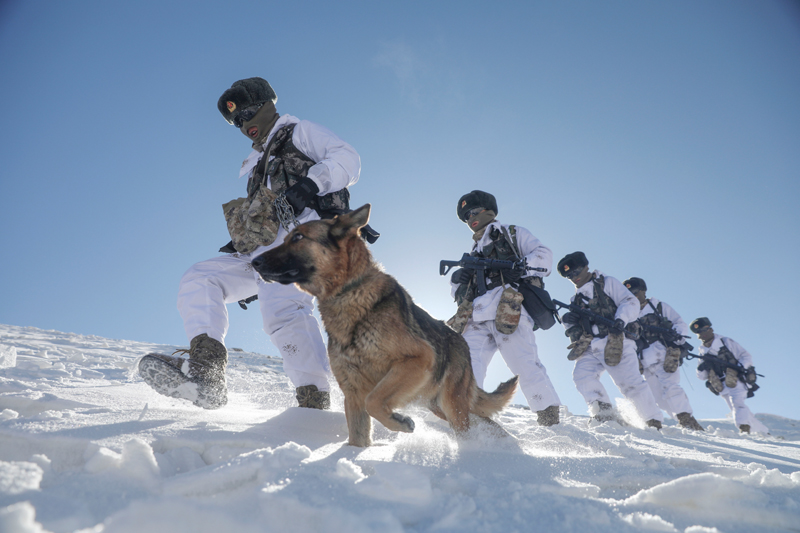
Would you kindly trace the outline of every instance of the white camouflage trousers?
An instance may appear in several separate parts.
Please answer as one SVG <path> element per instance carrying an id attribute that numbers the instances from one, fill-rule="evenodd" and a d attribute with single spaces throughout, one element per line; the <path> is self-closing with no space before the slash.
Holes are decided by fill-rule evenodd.
<path id="1" fill-rule="evenodd" d="M 533 327 L 533 322 L 527 314 L 523 313 L 518 327 L 514 333 L 507 335 L 497 332 L 494 320 L 477 322 L 470 320 L 467 324 L 463 336 L 469 346 L 473 370 L 478 386 L 482 388 L 488 367 L 495 353 L 499 350 L 508 367 L 514 374 L 519 376 L 519 385 L 532 411 L 539 411 L 551 406 L 557 406 L 561 403 L 544 366 L 539 360 Z"/>
<path id="2" fill-rule="evenodd" d="M 249 254 L 233 254 L 214 258 L 194 264 L 181 279 L 178 297 L 178 309 L 183 319 L 185 330 L 189 340 L 203 333 L 223 343 L 229 327 L 227 305 L 257 294 L 263 321 L 263 328 L 282 355 L 285 372 L 296 387 L 313 384 L 320 390 L 329 391 L 330 367 L 319 324 L 313 314 L 313 298 L 293 285 L 263 282 L 249 262 L 268 248 L 262 247 Z"/>
<path id="3" fill-rule="evenodd" d="M 642 351 L 642 359 L 644 367 L 644 376 L 650 388 L 658 406 L 665 411 L 675 420 L 678 413 L 693 413 L 688 397 L 680 384 L 680 369 L 672 373 L 666 372 L 663 367 L 666 351 L 665 347 L 661 342 L 657 341 Z"/>
<path id="4" fill-rule="evenodd" d="M 608 338 L 595 338 L 584 354 L 576 360 L 573 372 L 573 380 L 577 389 L 581 393 L 590 409 L 594 402 L 599 401 L 611 404 L 610 398 L 600 379 L 603 372 L 607 371 L 612 380 L 626 399 L 631 401 L 639 414 L 645 421 L 653 419 L 663 422 L 663 416 L 656 402 L 650 389 L 639 371 L 638 358 L 636 354 L 634 341 L 625 338 L 623 345 L 623 353 L 620 363 L 615 366 L 607 366 L 604 360 L 604 349 Z"/>
<path id="5" fill-rule="evenodd" d="M 719 395 L 725 400 L 732 412 L 734 422 L 737 428 L 743 424 L 750 425 L 751 432 L 755 432 L 767 434 L 769 430 L 763 423 L 759 421 L 745 403 L 747 392 L 746 386 L 742 383 L 738 382 L 735 388 L 730 388 L 724 385 L 723 390 Z"/>

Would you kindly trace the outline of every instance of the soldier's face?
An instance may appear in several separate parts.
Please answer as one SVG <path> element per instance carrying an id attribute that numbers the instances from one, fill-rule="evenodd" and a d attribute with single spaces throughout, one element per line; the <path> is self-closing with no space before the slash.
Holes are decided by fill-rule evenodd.
<path id="1" fill-rule="evenodd" d="M 704 342 L 704 343 L 713 340 L 714 336 L 714 333 L 713 328 L 709 327 L 708 328 L 697 333 L 698 338 Z"/>
<path id="2" fill-rule="evenodd" d="M 646 301 L 646 293 L 644 290 L 638 289 L 640 290 L 631 291 L 636 297 L 642 306 L 643 305 L 644 305 Z"/>
<path id="3" fill-rule="evenodd" d="M 588 282 L 591 278 L 591 272 L 588 266 L 583 266 L 578 274 L 570 278 L 570 279 L 576 287 L 576 288 L 580 288 Z"/>

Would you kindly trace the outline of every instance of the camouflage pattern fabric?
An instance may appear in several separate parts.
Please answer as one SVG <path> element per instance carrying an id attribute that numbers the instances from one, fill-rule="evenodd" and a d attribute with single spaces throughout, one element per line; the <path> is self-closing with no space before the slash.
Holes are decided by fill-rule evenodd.
<path id="1" fill-rule="evenodd" d="M 594 337 L 591 334 L 583 333 L 578 339 L 574 341 L 567 347 L 570 351 L 567 357 L 569 361 L 574 361 L 583 355 L 589 347 Z"/>
<path id="2" fill-rule="evenodd" d="M 680 347 L 668 346 L 666 349 L 666 353 L 663 365 L 664 370 L 669 373 L 674 373 L 678 368 L 680 364 L 682 351 Z"/>
<path id="3" fill-rule="evenodd" d="M 250 176 L 247 186 L 248 198 L 239 198 L 223 205 L 223 210 L 234 247 L 239 253 L 248 253 L 260 246 L 268 245 L 275 241 L 280 223 L 274 208 L 274 200 L 301 179 L 307 177 L 309 169 L 317 163 L 297 148 L 291 140 L 296 123 L 281 128 L 275 133 L 265 149 L 264 153 Z M 317 197 L 308 205 L 323 218 L 331 218 L 335 215 L 349 211 L 349 191 L 345 189 Z"/>
<path id="4" fill-rule="evenodd" d="M 495 319 L 495 326 L 498 332 L 507 335 L 514 333 L 519 325 L 523 296 L 521 293 L 512 288 L 508 287 L 502 293 L 497 309 Z"/>
<path id="5" fill-rule="evenodd" d="M 650 313 L 638 319 L 638 320 L 642 325 L 655 326 L 664 329 L 672 329 L 673 323 L 663 315 L 661 302 L 660 301 L 657 307 L 653 307 L 649 300 L 647 302 L 650 307 L 654 309 L 655 313 Z M 655 332 L 649 331 L 643 328 L 641 335 L 646 341 L 648 345 L 660 340 L 659 334 Z"/>
<path id="6" fill-rule="evenodd" d="M 307 156 L 294 145 L 292 137 L 296 124 L 290 124 L 278 130 L 270 141 L 261 160 L 268 161 L 268 165 L 262 165 L 260 161 L 248 184 L 249 196 L 257 186 L 266 182 L 266 177 L 270 176 L 270 189 L 278 195 L 284 192 L 302 178 L 307 177 L 309 169 L 317 163 Z M 321 218 L 332 218 L 334 215 L 350 211 L 349 205 L 350 191 L 346 188 L 321 196 L 317 196 L 308 206 L 318 212 Z M 275 157 L 270 160 L 271 155 Z"/>
<path id="7" fill-rule="evenodd" d="M 255 193 L 252 198 L 239 198 L 223 205 L 223 210 L 231 239 L 236 250 L 241 253 L 249 253 L 260 246 L 271 244 L 277 236 L 280 224 L 274 209 L 274 201 L 277 195 L 265 186 L 261 186 Z"/>
<path id="8" fill-rule="evenodd" d="M 723 375 L 725 384 L 729 388 L 734 388 L 739 381 L 738 373 L 735 369 L 729 368 L 725 368 Z M 717 357 L 732 365 L 737 365 L 738 361 L 732 352 L 727 347 L 723 342 L 723 346 L 718 351 Z"/>
<path id="9" fill-rule="evenodd" d="M 608 333 L 607 340 L 604 351 L 604 361 L 609 366 L 615 366 L 619 364 L 621 360 L 623 351 L 624 336 L 623 333 Z"/>
<path id="10" fill-rule="evenodd" d="M 458 334 L 462 334 L 466 327 L 466 325 L 472 316 L 473 308 L 472 300 L 462 300 L 455 315 L 446 321 L 446 324 Z"/>
<path id="11" fill-rule="evenodd" d="M 719 377 L 714 370 L 708 370 L 708 379 L 706 383 L 708 388 L 714 393 L 718 395 L 723 391 L 723 385 Z"/>
<path id="12" fill-rule="evenodd" d="M 725 385 L 729 388 L 733 388 L 737 385 L 738 381 L 738 372 L 734 369 L 730 368 L 726 368 L 725 377 Z"/>
<path id="13" fill-rule="evenodd" d="M 617 307 L 612 298 L 605 293 L 604 288 L 604 276 L 600 276 L 592 279 L 594 291 L 593 297 L 588 300 L 580 293 L 574 302 L 600 315 L 613 321 L 616 314 Z M 608 327 L 600 324 L 595 324 L 598 328 L 599 333 L 597 336 L 602 338 L 609 334 Z"/>

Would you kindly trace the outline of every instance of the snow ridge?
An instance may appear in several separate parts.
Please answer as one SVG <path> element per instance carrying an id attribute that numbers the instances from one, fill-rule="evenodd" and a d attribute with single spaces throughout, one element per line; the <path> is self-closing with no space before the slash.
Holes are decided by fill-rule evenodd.
<path id="1" fill-rule="evenodd" d="M 600 532 L 656 531 L 686 533 L 800 531 L 800 422 L 773 415 L 758 414 L 771 430 L 772 436 L 741 436 L 729 419 L 701 421 L 708 431 L 697 434 L 668 421 L 661 433 L 628 416 L 631 427 L 597 423 L 562 409 L 562 424 L 549 429 L 537 426 L 534 414 L 519 405 L 506 409 L 497 419 L 515 438 L 501 440 L 476 428 L 468 441 L 456 442 L 447 424 L 419 408 L 408 411 L 418 427 L 413 434 L 394 434 L 375 422 L 375 446 L 365 449 L 349 447 L 341 394 L 334 390 L 331 412 L 295 408 L 294 393 L 278 358 L 230 350 L 228 406 L 216 411 L 203 411 L 186 402 L 157 395 L 134 373 L 138 357 L 152 351 L 172 353 L 177 347 L 0 325 L 0 388 L 0 532 L 238 532 L 291 531 L 402 532 L 432 531 L 489 532 L 529 531 Z M 623 399 L 616 399 L 622 413 L 630 412 Z"/>

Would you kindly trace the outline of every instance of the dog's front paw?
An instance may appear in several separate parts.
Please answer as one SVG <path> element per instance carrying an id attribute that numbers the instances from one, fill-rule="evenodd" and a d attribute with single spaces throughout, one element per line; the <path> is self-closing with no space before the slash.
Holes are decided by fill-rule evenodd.
<path id="1" fill-rule="evenodd" d="M 399 413 L 394 413 L 390 416 L 392 420 L 398 423 L 399 427 L 398 426 L 397 431 L 407 432 L 410 433 L 414 431 L 415 426 L 414 422 L 410 417 L 398 414 Z"/>

